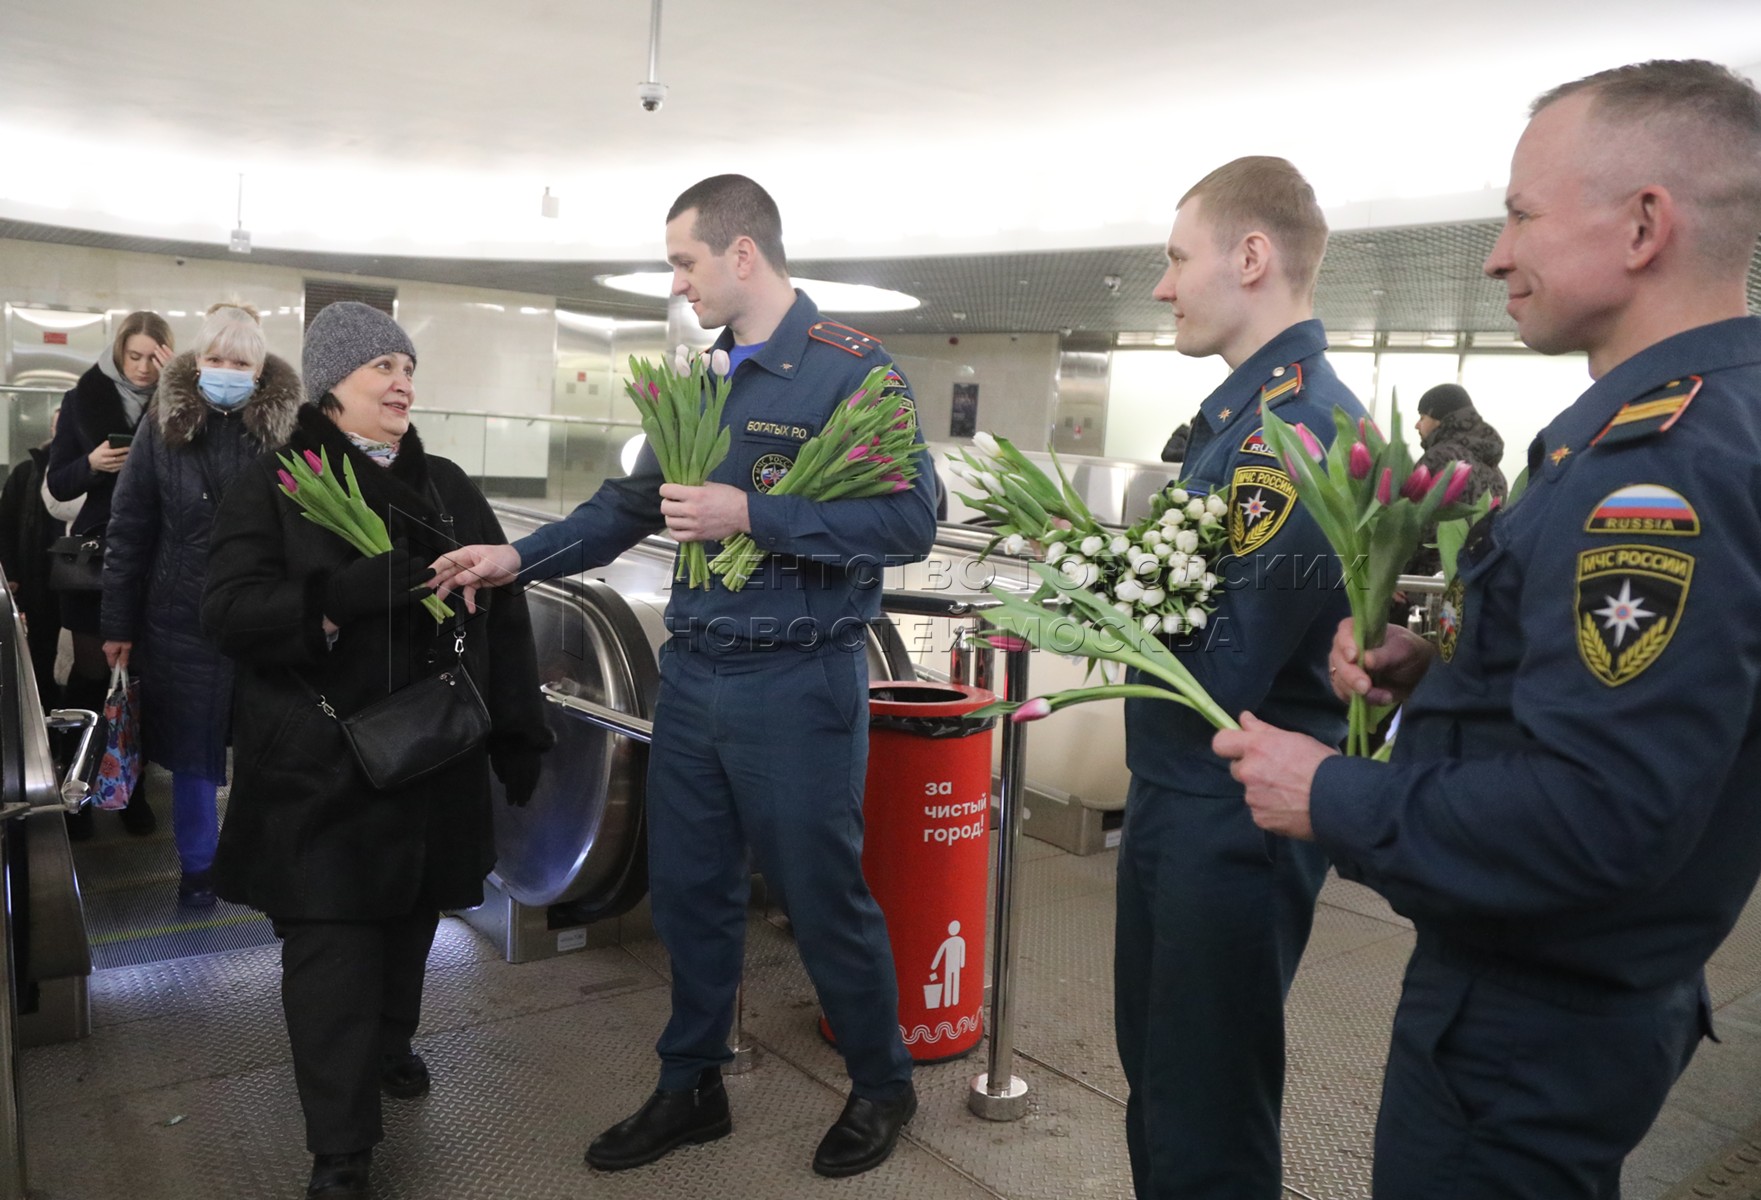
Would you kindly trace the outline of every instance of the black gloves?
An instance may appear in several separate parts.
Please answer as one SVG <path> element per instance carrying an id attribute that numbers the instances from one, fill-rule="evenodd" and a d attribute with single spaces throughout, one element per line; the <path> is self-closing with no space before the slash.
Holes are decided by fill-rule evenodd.
<path id="1" fill-rule="evenodd" d="M 402 604 L 420 602 L 421 595 L 413 593 L 414 589 L 433 577 L 428 558 L 415 558 L 405 547 L 395 547 L 389 551 L 350 563 L 331 574 L 325 588 L 323 614 L 339 627 L 366 615 L 383 612 Z"/>
<path id="2" fill-rule="evenodd" d="M 491 745 L 489 754 L 492 770 L 503 785 L 506 800 L 511 806 L 522 807 L 531 799 L 539 780 L 542 763 L 540 750 L 525 744 Z"/>

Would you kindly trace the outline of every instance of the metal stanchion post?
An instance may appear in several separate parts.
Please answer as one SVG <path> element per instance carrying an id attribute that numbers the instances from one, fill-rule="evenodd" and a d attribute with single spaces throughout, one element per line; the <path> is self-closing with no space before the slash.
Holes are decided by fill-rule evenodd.
<path id="1" fill-rule="evenodd" d="M 1002 733 L 1000 802 L 995 860 L 995 910 L 987 1071 L 972 1078 L 967 1105 L 975 1115 L 992 1121 L 1020 1120 L 1028 1109 L 1028 1083 L 1012 1074 L 1013 1048 L 1013 1014 L 1010 1007 L 1014 950 L 1013 887 L 1026 784 L 1025 753 L 1026 725 L 1004 720 Z M 1022 640 L 993 634 L 989 640 L 1006 651 L 1005 699 L 1016 703 L 1028 699 L 1029 644 Z"/>
<path id="2" fill-rule="evenodd" d="M 733 1025 L 729 1045 L 734 1059 L 722 1068 L 724 1074 L 735 1075 L 747 1073 L 756 1066 L 756 1049 L 745 1037 L 743 1028 L 744 986 L 743 979 L 736 993 Z"/>

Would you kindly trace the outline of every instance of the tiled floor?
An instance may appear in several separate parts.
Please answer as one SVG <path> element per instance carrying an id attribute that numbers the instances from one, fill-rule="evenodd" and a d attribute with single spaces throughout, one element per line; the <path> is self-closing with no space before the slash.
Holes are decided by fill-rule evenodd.
<path id="1" fill-rule="evenodd" d="M 786 930 L 756 911 L 749 928 L 747 1032 L 760 1049 L 757 1070 L 729 1079 L 737 1132 L 721 1143 L 684 1150 L 651 1167 L 610 1176 L 590 1172 L 579 1160 L 587 1139 L 640 1104 L 656 1077 L 651 1045 L 666 1015 L 666 957 L 652 941 L 510 966 L 460 920 L 444 921 L 429 972 L 425 1020 L 417 1045 L 434 1069 L 435 1091 L 418 1102 L 388 1102 L 388 1136 L 374 1163 L 381 1200 L 667 1197 L 730 1200 L 743 1197 L 1122 1198 L 1131 1195 L 1122 1131 L 1123 1084 L 1111 1042 L 1112 853 L 1078 859 L 1031 840 L 1022 844 L 1017 1070 L 1033 1087 L 1028 1117 L 1014 1124 L 987 1124 L 966 1112 L 967 1081 L 983 1057 L 919 1069 L 922 1106 L 893 1162 L 859 1178 L 831 1183 L 809 1172 L 812 1147 L 842 1105 L 842 1064 L 816 1032 L 812 996 Z M 300 1196 L 307 1166 L 279 1008 L 277 950 L 271 945 L 97 972 L 92 987 L 94 1034 L 85 1041 L 24 1052 L 28 1152 L 35 1200 L 230 1200 Z M 1287 1181 L 1293 1194 L 1331 1200 L 1367 1198 L 1370 1141 L 1387 1026 L 1412 933 L 1374 894 L 1335 879 L 1324 890 L 1312 942 L 1290 1002 L 1291 1053 L 1287 1114 Z M 1707 1043 L 1626 1172 L 1628 1200 L 1658 1199 L 1761 1117 L 1761 917 L 1752 909 L 1711 970 L 1722 1044 Z"/>

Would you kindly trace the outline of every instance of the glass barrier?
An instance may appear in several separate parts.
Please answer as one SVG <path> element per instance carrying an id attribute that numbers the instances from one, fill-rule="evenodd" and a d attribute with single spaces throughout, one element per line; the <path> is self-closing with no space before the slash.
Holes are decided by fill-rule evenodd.
<path id="1" fill-rule="evenodd" d="M 0 481 L 8 474 L 13 465 L 24 460 L 32 448 L 43 445 L 49 440 L 51 415 L 59 406 L 66 389 L 0 385 L 0 405 L 4 405 L 4 419 L 0 421 Z"/>
<path id="2" fill-rule="evenodd" d="M 637 421 L 600 420 L 570 416 L 512 416 L 418 408 L 414 418 L 427 450 L 458 463 L 490 499 L 511 501 L 530 508 L 563 514 L 591 496 L 606 479 L 626 474 L 626 462 L 633 463 L 636 450 L 627 448 L 643 435 Z"/>

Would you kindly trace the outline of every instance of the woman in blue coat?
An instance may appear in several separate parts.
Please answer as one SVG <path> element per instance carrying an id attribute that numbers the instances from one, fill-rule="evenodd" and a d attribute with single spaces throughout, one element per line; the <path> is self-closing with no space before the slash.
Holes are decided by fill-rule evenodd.
<path id="1" fill-rule="evenodd" d="M 107 660 L 140 672 L 143 755 L 172 771 L 173 827 L 181 865 L 179 903 L 200 908 L 216 903 L 211 873 L 218 833 L 216 790 L 225 781 L 232 698 L 232 663 L 201 633 L 200 608 L 206 577 L 210 528 L 227 488 L 243 466 L 289 439 L 303 395 L 297 374 L 286 362 L 270 354 L 254 309 L 220 303 L 209 310 L 195 349 L 172 360 L 163 370 L 154 404 L 136 431 L 130 455 L 114 493 L 106 547 L 101 627 Z"/>

